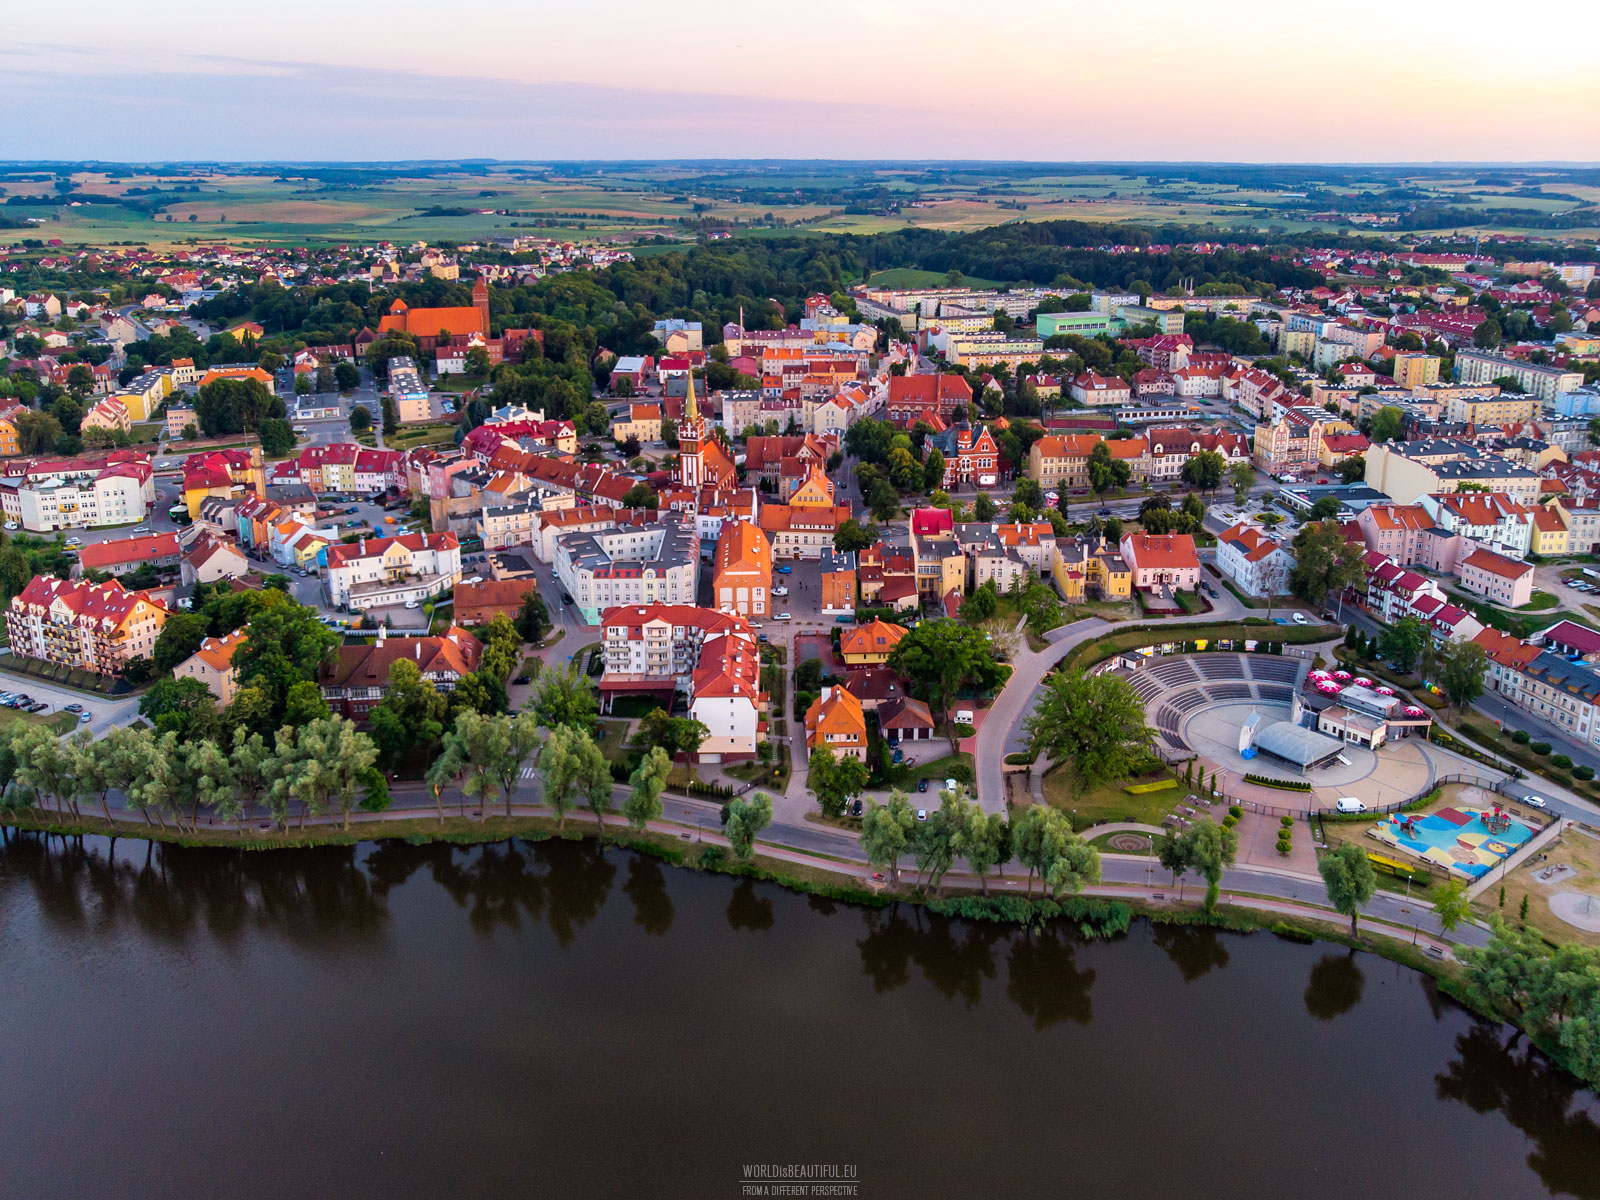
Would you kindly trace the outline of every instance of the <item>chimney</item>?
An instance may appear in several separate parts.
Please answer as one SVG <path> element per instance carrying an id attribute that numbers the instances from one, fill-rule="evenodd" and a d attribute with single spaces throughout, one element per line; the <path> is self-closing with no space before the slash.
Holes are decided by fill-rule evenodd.
<path id="1" fill-rule="evenodd" d="M 378 629 L 376 643 L 378 646 L 382 646 L 385 642 L 386 626 L 380 625 Z"/>
<path id="2" fill-rule="evenodd" d="M 420 662 L 421 652 L 420 638 L 414 642 L 415 659 Z"/>

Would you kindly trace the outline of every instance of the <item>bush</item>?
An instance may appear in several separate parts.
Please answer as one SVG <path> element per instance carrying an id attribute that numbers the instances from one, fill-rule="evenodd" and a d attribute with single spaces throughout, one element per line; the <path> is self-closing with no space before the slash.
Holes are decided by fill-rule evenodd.
<path id="1" fill-rule="evenodd" d="M 1586 765 L 1580 765 L 1573 768 L 1573 776 L 1578 779 L 1586 781 L 1594 779 L 1596 773 L 1594 768 Z"/>
<path id="2" fill-rule="evenodd" d="M 1295 818 L 1285 815 L 1280 818 L 1280 824 L 1283 828 L 1288 829 L 1292 828 Z"/>
<path id="3" fill-rule="evenodd" d="M 1242 806 L 1235 804 L 1237 805 L 1230 805 L 1227 813 L 1237 819 L 1242 817 Z"/>
<path id="4" fill-rule="evenodd" d="M 1511 738 L 1514 743 L 1521 745 L 1527 745 L 1530 741 L 1530 734 L 1525 730 L 1517 730 L 1512 733 Z"/>
<path id="5" fill-rule="evenodd" d="M 1541 741 L 1533 743 L 1529 747 L 1533 754 L 1542 756 L 1550 754 L 1552 747 L 1550 743 Z"/>
<path id="6" fill-rule="evenodd" d="M 954 728 L 955 736 L 959 739 L 968 738 L 974 736 L 976 731 L 974 726 L 963 723 L 955 723 Z"/>
<path id="7" fill-rule="evenodd" d="M 1572 767 L 1572 760 L 1567 754 L 1555 754 L 1551 759 L 1551 763 L 1556 767 L 1564 769 Z"/>
<path id="8" fill-rule="evenodd" d="M 1292 851 L 1292 845 L 1290 841 L 1286 839 L 1281 839 L 1276 842 L 1276 848 L 1280 855 L 1288 856 Z"/>
<path id="9" fill-rule="evenodd" d="M 1225 828 L 1232 828 L 1238 824 L 1239 818 L 1230 815 L 1224 818 L 1221 824 Z"/>
<path id="10" fill-rule="evenodd" d="M 1244 778 L 1248 782 L 1262 786 L 1292 791 L 1307 792 L 1313 790 L 1310 781 L 1287 781 L 1261 775 L 1247 774 Z"/>

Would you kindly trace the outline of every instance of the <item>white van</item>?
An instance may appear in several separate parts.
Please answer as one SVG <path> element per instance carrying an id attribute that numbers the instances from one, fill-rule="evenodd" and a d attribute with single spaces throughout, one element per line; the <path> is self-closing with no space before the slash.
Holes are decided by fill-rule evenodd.
<path id="1" fill-rule="evenodd" d="M 1351 797 L 1344 797 L 1336 800 L 1336 810 L 1341 813 L 1361 813 L 1366 811 L 1367 807 L 1364 802 L 1357 798 Z"/>
<path id="2" fill-rule="evenodd" d="M 955 712 L 954 717 L 956 723 L 970 725 L 974 724 L 974 711 L 962 709 Z"/>
<path id="3" fill-rule="evenodd" d="M 1294 624 L 1303 625 L 1307 624 L 1307 619 L 1304 613 L 1296 611 L 1293 615 Z"/>

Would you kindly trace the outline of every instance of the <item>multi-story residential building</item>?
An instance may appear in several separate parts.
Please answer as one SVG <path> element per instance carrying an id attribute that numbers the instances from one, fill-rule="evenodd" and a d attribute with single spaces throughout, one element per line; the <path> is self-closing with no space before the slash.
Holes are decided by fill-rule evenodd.
<path id="1" fill-rule="evenodd" d="M 5 616 L 11 654 L 109 676 L 120 674 L 131 660 L 149 658 L 170 610 L 144 591 L 128 591 L 116 580 L 101 583 L 36 576 L 11 600 Z"/>
<path id="2" fill-rule="evenodd" d="M 132 572 L 145 565 L 164 570 L 178 567 L 183 550 L 175 533 L 162 533 L 107 540 L 82 546 L 79 554 L 78 569 L 80 573 L 92 570 L 118 576 Z"/>
<path id="3" fill-rule="evenodd" d="M 967 573 L 967 561 L 958 542 L 945 538 L 914 537 L 912 541 L 917 591 L 926 600 L 940 601 L 953 593 L 958 597 L 964 595 Z"/>
<path id="4" fill-rule="evenodd" d="M 239 542 L 207 529 L 197 536 L 183 553 L 180 563 L 180 578 L 183 586 L 190 587 L 197 583 L 211 583 L 223 578 L 242 579 L 249 573 L 249 562 Z"/>
<path id="5" fill-rule="evenodd" d="M 1420 563 L 1424 558 L 1422 548 L 1436 522 L 1421 505 L 1374 504 L 1367 507 L 1357 514 L 1356 520 L 1367 549 L 1402 564 Z"/>
<path id="6" fill-rule="evenodd" d="M 1229 431 L 1213 432 L 1192 426 L 1155 426 L 1148 430 L 1143 440 L 1147 451 L 1142 462 L 1135 467 L 1133 477 L 1136 482 L 1147 477 L 1152 483 L 1180 479 L 1184 464 L 1203 451 L 1221 453 L 1227 468 L 1237 463 L 1252 461 L 1249 441 L 1241 434 Z M 1108 442 L 1114 454 L 1119 450 L 1117 442 Z"/>
<path id="7" fill-rule="evenodd" d="M 1082 488 L 1088 486 L 1087 467 L 1089 457 L 1094 447 L 1103 440 L 1097 435 L 1082 434 L 1066 435 L 1047 435 L 1035 440 L 1029 450 L 1028 476 L 1045 488 Z"/>
<path id="8" fill-rule="evenodd" d="M 1077 402 L 1091 407 L 1120 406 L 1129 404 L 1133 395 L 1127 382 L 1118 377 L 1101 375 L 1089 369 L 1073 379 L 1068 390 L 1070 398 Z"/>
<path id="9" fill-rule="evenodd" d="M 274 464 L 267 481 L 274 486 L 302 485 L 315 494 L 358 496 L 393 490 L 404 490 L 407 485 L 407 472 L 404 453 L 400 451 L 365 447 L 355 442 L 337 442 L 307 446 L 294 457 Z"/>
<path id="10" fill-rule="evenodd" d="M 1535 472 L 1484 452 L 1468 443 L 1446 440 L 1435 445 L 1431 443 L 1380 443 L 1371 447 L 1365 457 L 1365 483 L 1402 505 L 1417 503 L 1426 494 L 1457 491 L 1465 484 L 1505 493 L 1521 505 L 1537 503 L 1541 481 Z"/>
<path id="11" fill-rule="evenodd" d="M 1290 549 L 1282 542 L 1268 535 L 1259 527 L 1240 522 L 1218 536 L 1216 566 L 1245 594 L 1254 597 L 1268 597 L 1286 593 L 1289 589 L 1289 575 L 1296 561 Z"/>
<path id="12" fill-rule="evenodd" d="M 1393 370 L 1393 381 L 1396 386 L 1411 388 L 1424 387 L 1438 382 L 1441 361 L 1438 356 L 1419 351 L 1409 352 L 1397 352 L 1392 360 Z"/>
<path id="13" fill-rule="evenodd" d="M 50 460 L 13 460 L 0 467 L 0 509 L 7 521 L 15 521 L 30 533 L 134 523 L 147 519 L 155 494 L 151 464 L 147 456 L 130 451 L 118 451 L 103 457 Z"/>
<path id="14" fill-rule="evenodd" d="M 692 516 L 664 512 L 656 520 L 588 532 L 569 532 L 555 539 L 554 571 L 587 623 L 596 623 L 603 611 L 623 605 L 692 605 L 696 598 L 701 544 Z"/>
<path id="15" fill-rule="evenodd" d="M 748 620 L 736 614 L 685 605 L 626 605 L 608 610 L 602 618 L 605 671 L 600 683 L 602 703 L 607 709 L 618 694 L 651 694 L 669 703 L 674 691 L 688 695 L 690 715 L 704 724 L 709 732 L 698 753 L 704 763 L 752 756 L 765 729 L 766 695 L 759 690 L 759 656 L 757 640 Z"/>
<path id="16" fill-rule="evenodd" d="M 1540 364 L 1487 351 L 1463 348 L 1456 353 L 1454 376 L 1459 383 L 1489 383 L 1505 378 L 1513 379 L 1523 391 L 1541 402 L 1554 403 L 1559 393 L 1571 391 L 1584 383 L 1582 373 L 1562 367 Z"/>
<path id="17" fill-rule="evenodd" d="M 396 407 L 396 417 L 402 423 L 415 423 L 428 421 L 433 414 L 429 388 L 422 378 L 414 360 L 408 356 L 396 356 L 388 361 L 388 389 Z"/>
<path id="18" fill-rule="evenodd" d="M 634 437 L 643 445 L 660 439 L 662 435 L 662 413 L 660 404 L 654 403 L 630 403 L 626 416 L 614 417 L 611 427 L 611 437 L 620 442 Z"/>
<path id="19" fill-rule="evenodd" d="M 953 365 L 975 368 L 989 368 L 1004 365 L 1014 370 L 1024 363 L 1038 361 L 1043 355 L 1043 341 L 1037 338 L 1013 338 L 1001 333 L 951 335 L 946 348 L 946 360 Z"/>
<path id="20" fill-rule="evenodd" d="M 868 749 L 867 728 L 861 702 L 843 686 L 830 685 L 823 688 L 820 696 L 809 707 L 804 717 L 808 753 L 814 754 L 820 748 L 826 748 L 839 758 L 849 757 L 865 763 Z"/>
<path id="21" fill-rule="evenodd" d="M 1258 424 L 1255 429 L 1253 461 L 1257 467 L 1274 476 L 1296 475 L 1317 469 L 1320 464 L 1325 413 L 1308 407 L 1295 407 L 1284 412 L 1282 419 L 1270 424 Z"/>
<path id="22" fill-rule="evenodd" d="M 222 637 L 206 637 L 194 654 L 172 669 L 176 679 L 193 678 L 204 684 L 216 699 L 219 707 L 224 707 L 232 701 L 238 690 L 237 671 L 233 661 L 236 652 L 246 639 L 247 630 L 241 629 Z"/>
<path id="23" fill-rule="evenodd" d="M 467 630 L 452 625 L 445 635 L 416 637 L 388 637 L 385 628 L 380 628 L 374 644 L 342 644 L 320 668 L 317 681 L 323 697 L 334 714 L 365 724 L 371 711 L 387 694 L 393 665 L 402 658 L 414 662 L 424 682 L 431 683 L 437 692 L 450 693 L 463 678 L 477 670 L 483 647 Z"/>
<path id="24" fill-rule="evenodd" d="M 1132 571 L 1132 587 L 1149 590 L 1169 587 L 1175 590 L 1197 590 L 1200 577 L 1200 565 L 1192 536 L 1185 534 L 1156 535 L 1140 532 L 1124 534 L 1119 548 L 1122 558 Z"/>
<path id="25" fill-rule="evenodd" d="M 963 375 L 938 373 L 897 376 L 891 376 L 888 382 L 887 418 L 898 424 L 908 424 L 930 409 L 942 419 L 948 420 L 957 406 L 969 406 L 973 400 L 972 388 Z"/>
<path id="26" fill-rule="evenodd" d="M 826 615 L 854 611 L 856 604 L 857 559 L 855 552 L 839 551 L 829 547 L 823 550 L 820 556 L 821 576 L 820 585 L 822 610 Z"/>
<path id="27" fill-rule="evenodd" d="M 265 496 L 265 473 L 260 448 L 258 444 L 247 449 L 214 450 L 190 455 L 185 459 L 182 471 L 183 499 L 192 520 L 198 517 L 201 503 L 208 498 L 238 499 L 248 495 Z"/>
<path id="28" fill-rule="evenodd" d="M 330 603 L 355 611 L 427 600 L 453 587 L 461 579 L 460 545 L 455 533 L 416 533 L 389 538 L 366 539 L 326 547 L 326 585 Z"/>
<path id="29" fill-rule="evenodd" d="M 764 532 L 748 522 L 735 520 L 724 522 L 714 551 L 713 601 L 719 609 L 734 611 L 748 618 L 766 617 L 771 610 L 769 595 L 772 571 L 771 547 Z"/>
<path id="30" fill-rule="evenodd" d="M 846 665 L 853 667 L 882 666 L 908 631 L 904 627 L 879 620 L 845 630 L 840 635 L 839 652 Z"/>
<path id="31" fill-rule="evenodd" d="M 1537 506 L 1532 510 L 1533 526 L 1528 553 L 1541 557 L 1570 554 L 1570 532 L 1559 507 L 1552 505 Z"/>
<path id="32" fill-rule="evenodd" d="M 1429 495 L 1421 498 L 1420 504 L 1436 525 L 1451 534 L 1459 535 L 1471 545 L 1464 547 L 1469 554 L 1472 548 L 1483 547 L 1512 558 L 1521 559 L 1530 551 L 1534 522 L 1532 510 L 1518 503 L 1502 492 L 1455 492 Z"/>
<path id="33" fill-rule="evenodd" d="M 1000 481 L 1000 466 L 999 451 L 987 426 L 974 426 L 968 422 L 960 422 L 924 440 L 924 457 L 930 456 L 933 450 L 940 450 L 944 463 L 943 486 L 947 491 L 962 487 L 985 488 L 995 486 Z"/>
<path id="34" fill-rule="evenodd" d="M 1470 395 L 1452 395 L 1444 404 L 1443 417 L 1447 421 L 1468 423 L 1481 426 L 1534 421 L 1541 415 L 1545 402 L 1534 396 L 1500 391 L 1496 394 L 1492 396 Z"/>
<path id="35" fill-rule="evenodd" d="M 1514 608 L 1526 605 L 1531 599 L 1534 567 L 1530 564 L 1498 554 L 1491 550 L 1480 548 L 1463 558 L 1458 566 L 1458 573 L 1464 590 L 1483 596 L 1504 607 Z"/>
<path id="36" fill-rule="evenodd" d="M 1108 544 L 1103 535 L 1091 539 L 1086 536 L 1058 540 L 1056 546 L 1056 560 L 1051 571 L 1057 586 L 1068 603 L 1079 603 L 1087 599 L 1100 599 L 1116 601 L 1132 599 L 1133 573 L 1116 548 Z"/>

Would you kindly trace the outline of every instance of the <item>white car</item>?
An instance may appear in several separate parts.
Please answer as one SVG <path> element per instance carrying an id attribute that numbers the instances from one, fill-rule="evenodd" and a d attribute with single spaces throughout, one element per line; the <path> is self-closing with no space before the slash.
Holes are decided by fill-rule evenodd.
<path id="1" fill-rule="evenodd" d="M 1542 809 L 1546 807 L 1546 803 L 1545 799 L 1534 795 L 1526 795 L 1522 797 L 1522 802 L 1531 806 Z"/>
<path id="2" fill-rule="evenodd" d="M 151 527 L 144 525 L 142 525 L 135 528 L 133 532 L 136 535 L 146 535 L 152 532 Z"/>
<path id="3" fill-rule="evenodd" d="M 409 610 L 414 610 L 420 607 L 419 602 L 415 600 L 409 600 L 405 602 L 404 607 Z"/>
<path id="4" fill-rule="evenodd" d="M 920 821 L 925 822 L 928 816 L 927 809 L 923 808 L 919 808 L 917 811 L 917 820 Z"/>
<path id="5" fill-rule="evenodd" d="M 782 621 L 786 622 L 792 620 L 791 614 L 787 612 L 777 613 L 773 618 L 776 621 Z"/>
<path id="6" fill-rule="evenodd" d="M 944 790 L 955 792 L 958 786 L 958 782 L 953 778 L 946 778 L 944 782 Z"/>
<path id="7" fill-rule="evenodd" d="M 8 521 L 4 523 L 4 529 L 9 532 L 18 530 L 20 527 L 18 522 L 12 521 Z"/>
<path id="8" fill-rule="evenodd" d="M 772 595 L 778 597 L 784 597 L 788 595 L 788 590 L 786 586 L 782 585 L 778 585 L 772 589 Z"/>
<path id="9" fill-rule="evenodd" d="M 70 536 L 65 539 L 65 544 L 69 546 L 78 546 L 82 544 L 81 539 L 75 536 Z"/>
<path id="10" fill-rule="evenodd" d="M 1293 615 L 1293 620 L 1295 624 L 1304 625 L 1308 623 L 1305 615 L 1300 612 L 1295 612 Z"/>

